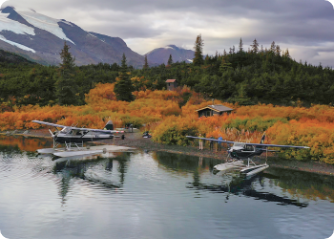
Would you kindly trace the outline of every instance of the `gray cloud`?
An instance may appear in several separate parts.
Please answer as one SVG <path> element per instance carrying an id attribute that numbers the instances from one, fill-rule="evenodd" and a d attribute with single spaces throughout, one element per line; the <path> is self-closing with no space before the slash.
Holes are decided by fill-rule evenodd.
<path id="1" fill-rule="evenodd" d="M 123 38 L 134 51 L 143 54 L 157 47 L 161 47 L 168 44 L 173 44 L 187 48 L 192 49 L 197 35 L 201 33 L 205 43 L 204 52 L 210 54 L 227 50 L 235 44 L 236 48 L 241 36 L 244 42 L 244 48 L 247 49 L 255 37 L 265 47 L 269 47 L 273 40 L 284 49 L 289 48 L 293 58 L 302 59 L 314 64 L 334 65 L 333 60 L 329 54 L 334 48 L 334 33 L 332 29 L 334 25 L 334 13 L 332 5 L 324 0 L 269 0 L 265 1 L 253 0 L 239 0 L 235 1 L 225 0 L 145 0 L 141 1 L 135 0 L 112 0 L 108 1 L 102 0 L 60 0 L 56 1 L 30 0 L 28 4 L 26 0 L 9 0 L 4 5 L 13 5 L 17 8 L 31 8 L 40 13 L 56 18 L 63 18 L 76 24 L 86 30 Z"/>

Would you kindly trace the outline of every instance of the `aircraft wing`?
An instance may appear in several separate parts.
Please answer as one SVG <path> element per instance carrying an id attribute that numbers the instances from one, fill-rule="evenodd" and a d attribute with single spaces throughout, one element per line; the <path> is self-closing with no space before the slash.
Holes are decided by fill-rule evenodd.
<path id="1" fill-rule="evenodd" d="M 186 136 L 187 138 L 200 139 L 204 140 L 217 142 L 222 143 L 228 143 L 233 144 L 236 142 L 232 141 L 221 140 L 209 138 L 200 137 L 190 136 Z"/>
<path id="2" fill-rule="evenodd" d="M 66 126 L 66 128 L 69 128 L 73 130 L 84 131 L 88 131 L 102 133 L 124 133 L 124 131 L 108 130 L 99 129 L 83 128 L 74 127 L 70 126 Z"/>
<path id="3" fill-rule="evenodd" d="M 72 130 L 83 131 L 87 131 L 103 133 L 123 133 L 124 131 L 106 130 L 99 129 L 81 128 L 69 126 L 67 126 L 51 123 L 37 120 L 33 120 L 32 122 L 40 124 L 42 124 L 55 127 L 64 128 L 68 128 Z"/>
<path id="4" fill-rule="evenodd" d="M 287 148 L 305 149 L 309 149 L 310 147 L 305 146 L 301 146 L 287 145 L 281 145 L 271 144 L 267 144 L 251 143 L 246 143 L 244 144 L 255 146 L 268 147 L 272 147 Z"/>
<path id="5" fill-rule="evenodd" d="M 62 128 L 68 127 L 67 126 L 56 124 L 42 121 L 36 120 L 32 120 L 32 122 L 40 124 L 49 125 L 47 126 L 52 126 Z"/>
<path id="6" fill-rule="evenodd" d="M 240 142 L 230 141 L 214 139 L 210 138 L 199 137 L 189 136 L 185 136 L 188 138 L 199 139 L 216 142 L 223 143 L 227 143 L 231 144 L 238 143 L 244 143 L 246 145 L 258 146 L 265 147 L 271 147 L 288 148 L 305 149 L 311 148 L 306 146 L 302 146 L 284 145 L 268 144 L 250 143 Z"/>

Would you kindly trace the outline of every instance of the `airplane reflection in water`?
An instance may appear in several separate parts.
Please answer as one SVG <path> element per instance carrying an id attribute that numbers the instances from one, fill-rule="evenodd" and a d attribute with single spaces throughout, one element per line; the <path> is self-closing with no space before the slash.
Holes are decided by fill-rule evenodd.
<path id="1" fill-rule="evenodd" d="M 63 158 L 63 160 L 59 160 L 55 161 L 54 160 L 55 164 L 52 169 L 52 173 L 61 176 L 61 180 L 59 186 L 59 193 L 62 198 L 62 204 L 65 204 L 66 200 L 66 196 L 70 188 L 70 181 L 75 178 L 79 178 L 97 186 L 108 189 L 115 190 L 119 189 L 123 187 L 127 165 L 127 160 L 129 159 L 130 153 L 124 153 L 116 154 L 118 155 L 112 158 L 102 158 L 98 156 L 70 158 L 70 159 Z M 95 167 L 93 171 L 89 169 Z M 117 170 L 115 173 L 115 169 Z"/>
<path id="2" fill-rule="evenodd" d="M 297 206 L 301 208 L 307 207 L 308 203 L 299 202 L 296 200 L 290 199 L 286 197 L 279 196 L 272 193 L 266 192 L 260 192 L 254 189 L 253 185 L 257 180 L 261 184 L 264 177 L 262 176 L 270 176 L 267 174 L 257 175 L 253 177 L 249 178 L 241 177 L 239 175 L 233 176 L 233 174 L 227 174 L 232 177 L 227 179 L 225 184 L 218 185 L 210 184 L 206 184 L 198 182 L 189 183 L 189 187 L 188 185 L 187 188 L 199 190 L 203 190 L 212 192 L 217 193 L 227 193 L 226 199 L 225 203 L 229 200 L 230 194 L 237 195 L 241 195 L 259 200 L 270 202 L 276 202 L 280 205 L 290 205 Z M 223 176 L 227 176 L 226 174 Z"/>
<path id="3" fill-rule="evenodd" d="M 277 195 L 271 192 L 264 192 L 258 191 L 253 187 L 257 182 L 264 188 L 263 181 L 267 179 L 273 184 L 277 184 L 285 190 L 297 190 L 301 194 L 304 188 L 308 189 L 313 187 L 314 180 L 308 181 L 307 178 L 312 178 L 312 176 L 318 178 L 317 184 L 322 185 L 326 183 L 328 190 L 334 190 L 334 183 L 328 184 L 328 180 L 327 177 L 323 177 L 309 173 L 296 172 L 288 169 L 267 169 L 268 173 L 259 174 L 252 177 L 246 177 L 240 174 L 236 171 L 233 173 L 219 172 L 214 175 L 214 167 L 220 160 L 199 157 L 197 161 L 193 156 L 172 154 L 165 152 L 159 152 L 154 155 L 155 159 L 168 170 L 173 170 L 176 174 L 192 173 L 193 181 L 188 183 L 186 188 L 198 191 L 206 191 L 214 193 L 226 193 L 226 202 L 230 199 L 230 195 L 239 195 L 269 202 L 275 202 L 281 205 L 291 205 L 303 208 L 307 207 L 309 203 L 301 202 L 297 200 L 287 198 L 289 197 Z M 206 183 L 202 178 L 209 170 L 212 177 L 222 179 L 222 183 Z M 302 195 L 309 200 L 310 195 Z M 297 195 L 291 195 L 295 198 L 301 195 Z M 318 190 L 323 189 L 317 185 Z M 326 193 L 327 188 L 325 188 L 323 193 Z"/>

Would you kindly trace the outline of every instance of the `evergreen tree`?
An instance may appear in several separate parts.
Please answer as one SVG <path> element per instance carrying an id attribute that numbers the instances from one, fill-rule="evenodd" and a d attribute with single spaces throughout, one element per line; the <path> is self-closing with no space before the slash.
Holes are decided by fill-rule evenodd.
<path id="1" fill-rule="evenodd" d="M 148 69 L 149 67 L 147 57 L 147 55 L 145 55 L 145 60 L 144 64 L 143 69 Z"/>
<path id="2" fill-rule="evenodd" d="M 69 51 L 70 47 L 66 44 L 65 40 L 64 45 L 64 46 L 61 52 L 60 51 L 60 56 L 62 61 L 60 64 L 60 74 L 56 80 L 55 87 L 56 85 L 56 95 L 58 102 L 59 105 L 73 105 L 77 104 L 78 100 L 76 96 L 78 90 L 74 78 L 75 76 L 74 71 L 75 65 L 74 63 L 75 59 L 74 59 Z"/>
<path id="3" fill-rule="evenodd" d="M 278 45 L 276 45 L 276 55 L 279 56 L 280 56 L 281 52 L 280 46 Z"/>
<path id="4" fill-rule="evenodd" d="M 240 38 L 239 45 L 239 53 L 243 52 L 243 43 L 242 38 Z"/>
<path id="5" fill-rule="evenodd" d="M 287 48 L 283 56 L 289 58 L 291 58 L 289 52 L 289 50 Z"/>
<path id="6" fill-rule="evenodd" d="M 209 65 L 210 61 L 208 54 L 207 54 L 205 58 L 204 63 L 205 65 Z M 217 56 L 216 55 L 216 57 L 217 57 Z"/>
<path id="7" fill-rule="evenodd" d="M 67 77 L 72 73 L 75 66 L 75 57 L 74 59 L 69 51 L 70 47 L 66 44 L 66 41 L 64 41 L 64 46 L 61 52 L 60 51 L 60 56 L 62 61 L 60 64 L 60 68 L 62 75 L 62 76 Z"/>
<path id="8" fill-rule="evenodd" d="M 170 54 L 167 65 L 172 65 L 173 61 L 172 59 L 172 55 Z"/>
<path id="9" fill-rule="evenodd" d="M 204 44 L 202 39 L 201 36 L 202 35 L 198 35 L 196 39 L 195 46 L 195 52 L 194 56 L 193 63 L 195 66 L 199 66 L 203 65 L 204 61 L 203 56 L 203 49 L 202 49 Z"/>
<path id="10" fill-rule="evenodd" d="M 220 71 L 223 71 L 221 72 L 226 71 L 232 69 L 233 69 L 231 65 L 233 64 L 230 63 L 225 61 L 225 58 L 222 58 L 221 64 L 220 67 Z"/>
<path id="11" fill-rule="evenodd" d="M 276 48 L 275 41 L 273 41 L 271 45 L 270 51 L 273 53 L 277 52 L 276 51 Z"/>
<path id="12" fill-rule="evenodd" d="M 258 54 L 258 48 L 259 44 L 255 38 L 252 45 L 251 44 L 252 50 L 252 52 L 256 54 L 257 52 Z"/>
<path id="13" fill-rule="evenodd" d="M 119 74 L 119 81 L 116 82 L 115 86 L 114 91 L 116 95 L 117 100 L 128 101 L 130 101 L 129 102 L 134 100 L 132 93 L 134 91 L 134 87 L 127 73 L 128 69 L 128 66 L 127 66 L 125 54 L 123 52 L 123 55 L 121 65 L 121 70 Z"/>

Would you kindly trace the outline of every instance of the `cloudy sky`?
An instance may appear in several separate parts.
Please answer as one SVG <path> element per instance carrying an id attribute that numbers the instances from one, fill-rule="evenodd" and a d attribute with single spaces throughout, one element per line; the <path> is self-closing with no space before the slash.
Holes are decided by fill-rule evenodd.
<path id="1" fill-rule="evenodd" d="M 292 57 L 298 61 L 302 60 L 317 65 L 321 62 L 323 66 L 334 66 L 334 12 L 332 4 L 324 0 L 190 0 L 93 0 L 8 0 L 2 7 L 10 5 L 20 9 L 33 9 L 40 13 L 56 18 L 65 19 L 74 23 L 86 30 L 121 37 L 131 49 L 143 55 L 157 47 L 162 47 L 169 44 L 173 44 L 188 49 L 193 49 L 196 36 L 201 33 L 204 43 L 204 54 L 213 54 L 217 51 L 221 53 L 233 46 L 237 47 L 240 39 L 242 37 L 246 51 L 255 37 L 261 45 L 268 48 L 273 40 L 284 50 L 288 48 Z"/>

